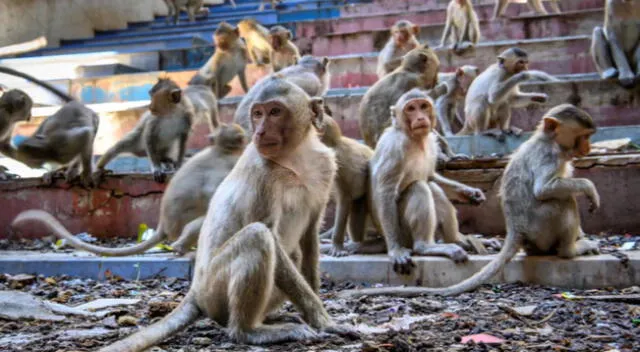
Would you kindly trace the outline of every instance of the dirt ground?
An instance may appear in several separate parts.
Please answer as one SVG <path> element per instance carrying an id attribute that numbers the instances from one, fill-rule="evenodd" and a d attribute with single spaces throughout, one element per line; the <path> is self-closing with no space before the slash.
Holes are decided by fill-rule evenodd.
<path id="1" fill-rule="evenodd" d="M 346 338 L 330 336 L 322 340 L 260 347 L 235 344 L 231 342 L 220 327 L 208 319 L 202 319 L 174 337 L 166 341 L 151 351 L 368 351 L 638 351 L 640 347 L 640 305 L 588 300 L 574 300 L 556 295 L 568 292 L 577 295 L 622 294 L 615 290 L 565 291 L 554 288 L 516 284 L 485 286 L 475 292 L 452 298 L 424 297 L 407 299 L 384 297 L 365 298 L 349 301 L 335 299 L 333 294 L 339 289 L 352 288 L 353 284 L 336 284 L 324 279 L 321 294 L 330 314 L 337 322 L 355 325 L 361 333 L 360 337 Z M 124 281 L 116 277 L 103 282 L 65 277 L 38 277 L 17 284 L 10 276 L 0 275 L 0 291 L 12 289 L 29 293 L 38 298 L 74 306 L 101 298 L 140 298 L 140 302 L 134 305 L 109 308 L 104 316 L 91 318 L 71 316 L 60 322 L 18 321 L 0 319 L 0 351 L 36 351 L 40 352 L 93 351 L 161 318 L 177 305 L 187 291 L 189 282 L 184 280 L 161 278 L 142 281 Z M 488 334 L 505 341 L 497 344 L 462 344 L 464 336 L 482 333 Z M 640 293 L 640 288 L 634 287 L 623 292 Z M 285 306 L 281 312 L 295 312 L 292 306 Z"/>

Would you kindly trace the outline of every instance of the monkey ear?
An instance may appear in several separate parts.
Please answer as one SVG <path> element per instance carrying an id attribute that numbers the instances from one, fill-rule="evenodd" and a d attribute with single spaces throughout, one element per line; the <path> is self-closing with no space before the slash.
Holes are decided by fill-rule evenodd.
<path id="1" fill-rule="evenodd" d="M 327 68 L 330 62 L 330 60 L 326 55 L 322 60 L 322 64 L 325 69 Z"/>
<path id="2" fill-rule="evenodd" d="M 414 35 L 418 35 L 420 31 L 419 27 L 417 25 L 413 25 L 412 30 L 414 34 Z"/>
<path id="3" fill-rule="evenodd" d="M 287 37 L 290 41 L 292 38 L 292 32 L 289 30 L 287 30 Z"/>
<path id="4" fill-rule="evenodd" d="M 460 77 L 464 76 L 464 70 L 460 67 L 459 66 L 456 70 L 456 77 L 458 78 L 462 78 Z"/>
<path id="5" fill-rule="evenodd" d="M 170 97 L 172 102 L 176 104 L 180 102 L 181 101 L 182 93 L 180 89 L 174 89 L 170 91 Z"/>
<path id="6" fill-rule="evenodd" d="M 322 130 L 324 126 L 324 99 L 320 97 L 312 97 L 309 104 L 312 111 L 312 122 L 315 128 L 319 130 Z"/>
<path id="7" fill-rule="evenodd" d="M 548 116 L 543 118 L 544 132 L 548 133 L 552 133 L 556 131 L 557 127 L 562 123 L 557 119 L 554 117 Z"/>

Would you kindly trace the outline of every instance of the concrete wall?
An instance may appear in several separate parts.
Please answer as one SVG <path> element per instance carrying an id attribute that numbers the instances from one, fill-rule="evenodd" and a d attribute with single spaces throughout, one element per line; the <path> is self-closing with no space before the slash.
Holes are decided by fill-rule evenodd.
<path id="1" fill-rule="evenodd" d="M 107 1 L 103 0 L 1 0 L 0 5 L 0 34 L 0 47 L 34 39 L 42 35 L 46 36 L 50 46 L 58 46 L 60 39 L 74 39 L 92 37 L 95 30 L 124 29 L 128 22 L 150 21 L 157 15 L 165 15 L 167 10 L 163 0 L 111 0 Z M 210 4 L 222 3 L 224 0 L 208 0 L 204 2 Z"/>

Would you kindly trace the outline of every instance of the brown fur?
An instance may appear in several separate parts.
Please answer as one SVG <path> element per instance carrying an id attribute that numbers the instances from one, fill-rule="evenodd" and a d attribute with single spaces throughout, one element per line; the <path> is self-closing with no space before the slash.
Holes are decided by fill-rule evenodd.
<path id="1" fill-rule="evenodd" d="M 441 47 L 445 47 L 451 43 L 450 49 L 458 55 L 462 55 L 473 48 L 478 42 L 480 38 L 480 31 L 478 18 L 476 13 L 470 0 L 451 0 L 447 8 L 447 13 L 445 25 L 441 42 Z"/>
<path id="2" fill-rule="evenodd" d="M 494 12 L 493 17 L 494 20 L 499 17 L 504 17 L 504 13 L 509 3 L 521 3 L 526 1 L 520 0 L 496 0 L 496 4 L 494 8 Z M 527 6 L 535 13 L 544 15 L 548 14 L 542 2 L 543 0 L 526 0 Z M 558 4 L 558 0 L 544 0 L 545 1 L 549 1 L 552 8 L 555 13 L 559 13 L 561 12 L 560 8 Z"/>
<path id="3" fill-rule="evenodd" d="M 300 55 L 298 48 L 292 41 L 292 36 L 291 31 L 280 25 L 269 28 L 269 38 L 272 48 L 270 61 L 273 68 L 273 72 L 277 72 L 287 67 L 297 65 Z"/>
<path id="4" fill-rule="evenodd" d="M 384 47 L 379 54 L 378 59 L 377 67 L 376 71 L 379 79 L 381 79 L 388 74 L 392 72 L 401 65 L 403 56 L 420 45 L 416 37 L 419 33 L 420 30 L 418 26 L 407 20 L 400 20 L 393 25 L 390 30 L 390 37 Z"/>
<path id="5" fill-rule="evenodd" d="M 163 0 L 167 6 L 168 10 L 168 14 L 166 17 L 166 23 L 168 24 L 171 20 L 172 16 L 174 25 L 176 25 L 179 23 L 180 13 L 181 10 L 186 10 L 189 18 L 189 22 L 195 22 L 196 16 L 203 16 L 205 17 L 209 15 L 209 9 L 203 6 L 204 4 L 204 0 Z M 235 8 L 235 4 L 234 0 L 231 1 Z"/>
<path id="6" fill-rule="evenodd" d="M 272 49 L 269 37 L 269 31 L 253 19 L 244 19 L 238 23 L 239 34 L 245 40 L 249 54 L 253 63 L 257 65 L 263 65 L 270 64 L 270 60 L 272 53 Z"/>

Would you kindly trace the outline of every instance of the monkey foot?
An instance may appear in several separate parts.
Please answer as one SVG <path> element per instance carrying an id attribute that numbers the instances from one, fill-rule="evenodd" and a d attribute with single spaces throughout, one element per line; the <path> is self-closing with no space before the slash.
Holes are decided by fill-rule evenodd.
<path id="1" fill-rule="evenodd" d="M 91 177 L 93 184 L 97 186 L 98 185 L 104 180 L 104 176 L 111 174 L 113 174 L 113 171 L 100 168 L 99 168 L 95 170 Z"/>
<path id="2" fill-rule="evenodd" d="M 585 239 L 581 239 L 576 242 L 576 254 L 578 255 L 582 255 L 599 254 L 600 252 L 599 245 L 598 241 L 594 241 Z"/>
<path id="3" fill-rule="evenodd" d="M 633 76 L 626 76 L 624 77 L 620 77 L 619 80 L 621 86 L 628 89 L 633 87 L 635 82 L 635 77 Z"/>
<path id="4" fill-rule="evenodd" d="M 401 275 L 409 275 L 415 267 L 415 263 L 411 260 L 411 250 L 403 248 L 389 252 L 392 259 L 394 272 L 395 272 Z"/>
<path id="5" fill-rule="evenodd" d="M 341 246 L 336 246 L 334 245 L 329 251 L 329 255 L 333 256 L 334 257 L 340 257 L 347 256 L 351 254 L 348 250 Z"/>
<path id="6" fill-rule="evenodd" d="M 153 172 L 153 178 L 155 182 L 161 183 L 165 183 L 165 182 L 167 178 L 167 172 L 157 170 Z"/>
<path id="7" fill-rule="evenodd" d="M 329 240 L 333 238 L 333 230 L 335 229 L 332 228 L 328 230 L 319 235 L 320 239 L 322 239 Z"/>
<path id="8" fill-rule="evenodd" d="M 55 179 L 57 178 L 61 178 L 65 177 L 66 179 L 66 168 L 62 168 L 57 170 L 44 173 L 42 176 L 42 180 L 45 185 L 49 186 L 53 185 Z"/>
<path id="9" fill-rule="evenodd" d="M 414 246 L 414 251 L 413 251 L 416 255 L 431 256 L 444 256 L 449 258 L 457 263 L 464 262 L 468 260 L 468 254 L 463 248 L 456 244 L 436 244 L 416 243 Z"/>
<path id="10" fill-rule="evenodd" d="M 506 131 L 509 134 L 513 134 L 513 135 L 518 137 L 522 135 L 523 130 L 519 128 L 512 126 Z"/>

